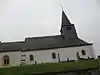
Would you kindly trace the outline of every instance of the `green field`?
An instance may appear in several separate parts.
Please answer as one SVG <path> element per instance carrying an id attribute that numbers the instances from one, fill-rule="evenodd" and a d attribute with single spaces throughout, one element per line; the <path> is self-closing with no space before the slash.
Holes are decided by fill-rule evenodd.
<path id="1" fill-rule="evenodd" d="M 20 75 L 24 74 L 37 73 L 51 72 L 55 72 L 66 71 L 77 69 L 83 69 L 92 68 L 96 68 L 97 66 L 97 60 L 85 60 L 83 61 L 79 61 L 71 62 L 57 63 L 52 63 L 42 64 L 32 65 L 17 67 L 4 68 L 0 68 L 0 75 Z"/>

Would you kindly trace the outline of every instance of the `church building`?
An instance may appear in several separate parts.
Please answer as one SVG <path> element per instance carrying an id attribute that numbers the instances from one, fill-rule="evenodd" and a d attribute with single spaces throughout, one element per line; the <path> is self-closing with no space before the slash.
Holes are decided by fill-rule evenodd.
<path id="1" fill-rule="evenodd" d="M 66 62 L 72 60 L 80 60 L 82 57 L 82 59 L 95 58 L 94 50 L 93 49 L 92 45 L 93 45 L 92 43 L 88 43 L 79 38 L 76 31 L 74 24 L 71 23 L 63 10 L 62 11 L 62 22 L 60 32 L 62 33 L 59 35 L 49 36 L 37 37 L 33 37 L 25 38 L 25 41 L 9 42 L 1 42 L 0 45 L 0 67 L 9 67 L 16 66 L 25 65 L 36 64 L 47 63 L 64 62 L 62 61 Z"/>

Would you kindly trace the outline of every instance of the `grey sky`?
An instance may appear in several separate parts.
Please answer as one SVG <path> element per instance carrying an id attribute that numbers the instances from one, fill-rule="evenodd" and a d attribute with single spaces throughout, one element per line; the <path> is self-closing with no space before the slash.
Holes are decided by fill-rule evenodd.
<path id="1" fill-rule="evenodd" d="M 24 40 L 25 37 L 29 37 L 34 36 L 32 37 L 39 36 L 46 36 L 60 34 L 59 29 L 60 31 L 61 21 L 61 11 L 60 4 L 62 4 L 64 9 L 64 10 L 71 21 L 73 23 L 74 23 L 77 30 L 77 32 L 80 38 L 84 39 L 86 41 L 95 43 L 94 44 L 94 48 L 96 55 L 100 54 L 100 50 L 99 44 L 100 46 L 100 39 L 99 41 L 100 36 L 99 31 L 100 33 L 100 0 L 0 0 L 0 39 L 2 42 L 9 41 L 15 41 Z"/>

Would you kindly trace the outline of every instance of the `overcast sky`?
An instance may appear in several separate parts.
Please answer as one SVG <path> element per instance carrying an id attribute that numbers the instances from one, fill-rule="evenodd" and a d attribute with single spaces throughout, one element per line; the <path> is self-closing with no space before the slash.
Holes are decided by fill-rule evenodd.
<path id="1" fill-rule="evenodd" d="M 72 23 L 75 24 L 76 30 L 78 34 L 78 36 L 88 42 L 93 43 L 95 44 L 93 45 L 96 55 L 100 55 L 100 38 L 99 40 L 100 36 L 100 0 L 0 0 L 0 39 L 2 42 L 13 41 L 17 41 L 24 40 L 26 36 L 27 37 L 45 36 L 48 36 L 60 34 L 61 20 L 61 9 L 60 5 L 61 3 L 66 14 Z"/>

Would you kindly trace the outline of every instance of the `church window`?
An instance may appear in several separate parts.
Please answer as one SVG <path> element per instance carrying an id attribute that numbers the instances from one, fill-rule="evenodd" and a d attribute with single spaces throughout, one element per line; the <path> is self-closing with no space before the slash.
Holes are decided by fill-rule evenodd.
<path id="1" fill-rule="evenodd" d="M 34 60 L 34 56 L 32 55 L 30 55 L 30 61 L 33 61 Z"/>
<path id="2" fill-rule="evenodd" d="M 85 50 L 80 51 L 82 52 L 82 55 L 86 55 L 86 54 Z"/>
<path id="3" fill-rule="evenodd" d="M 9 65 L 9 56 L 7 55 L 6 54 L 3 58 L 3 65 Z"/>
<path id="4" fill-rule="evenodd" d="M 73 30 L 72 29 L 71 27 L 67 27 L 68 32 L 69 30 Z"/>
<path id="5" fill-rule="evenodd" d="M 56 57 L 56 53 L 53 52 L 52 54 L 52 58 L 55 59 Z"/>

